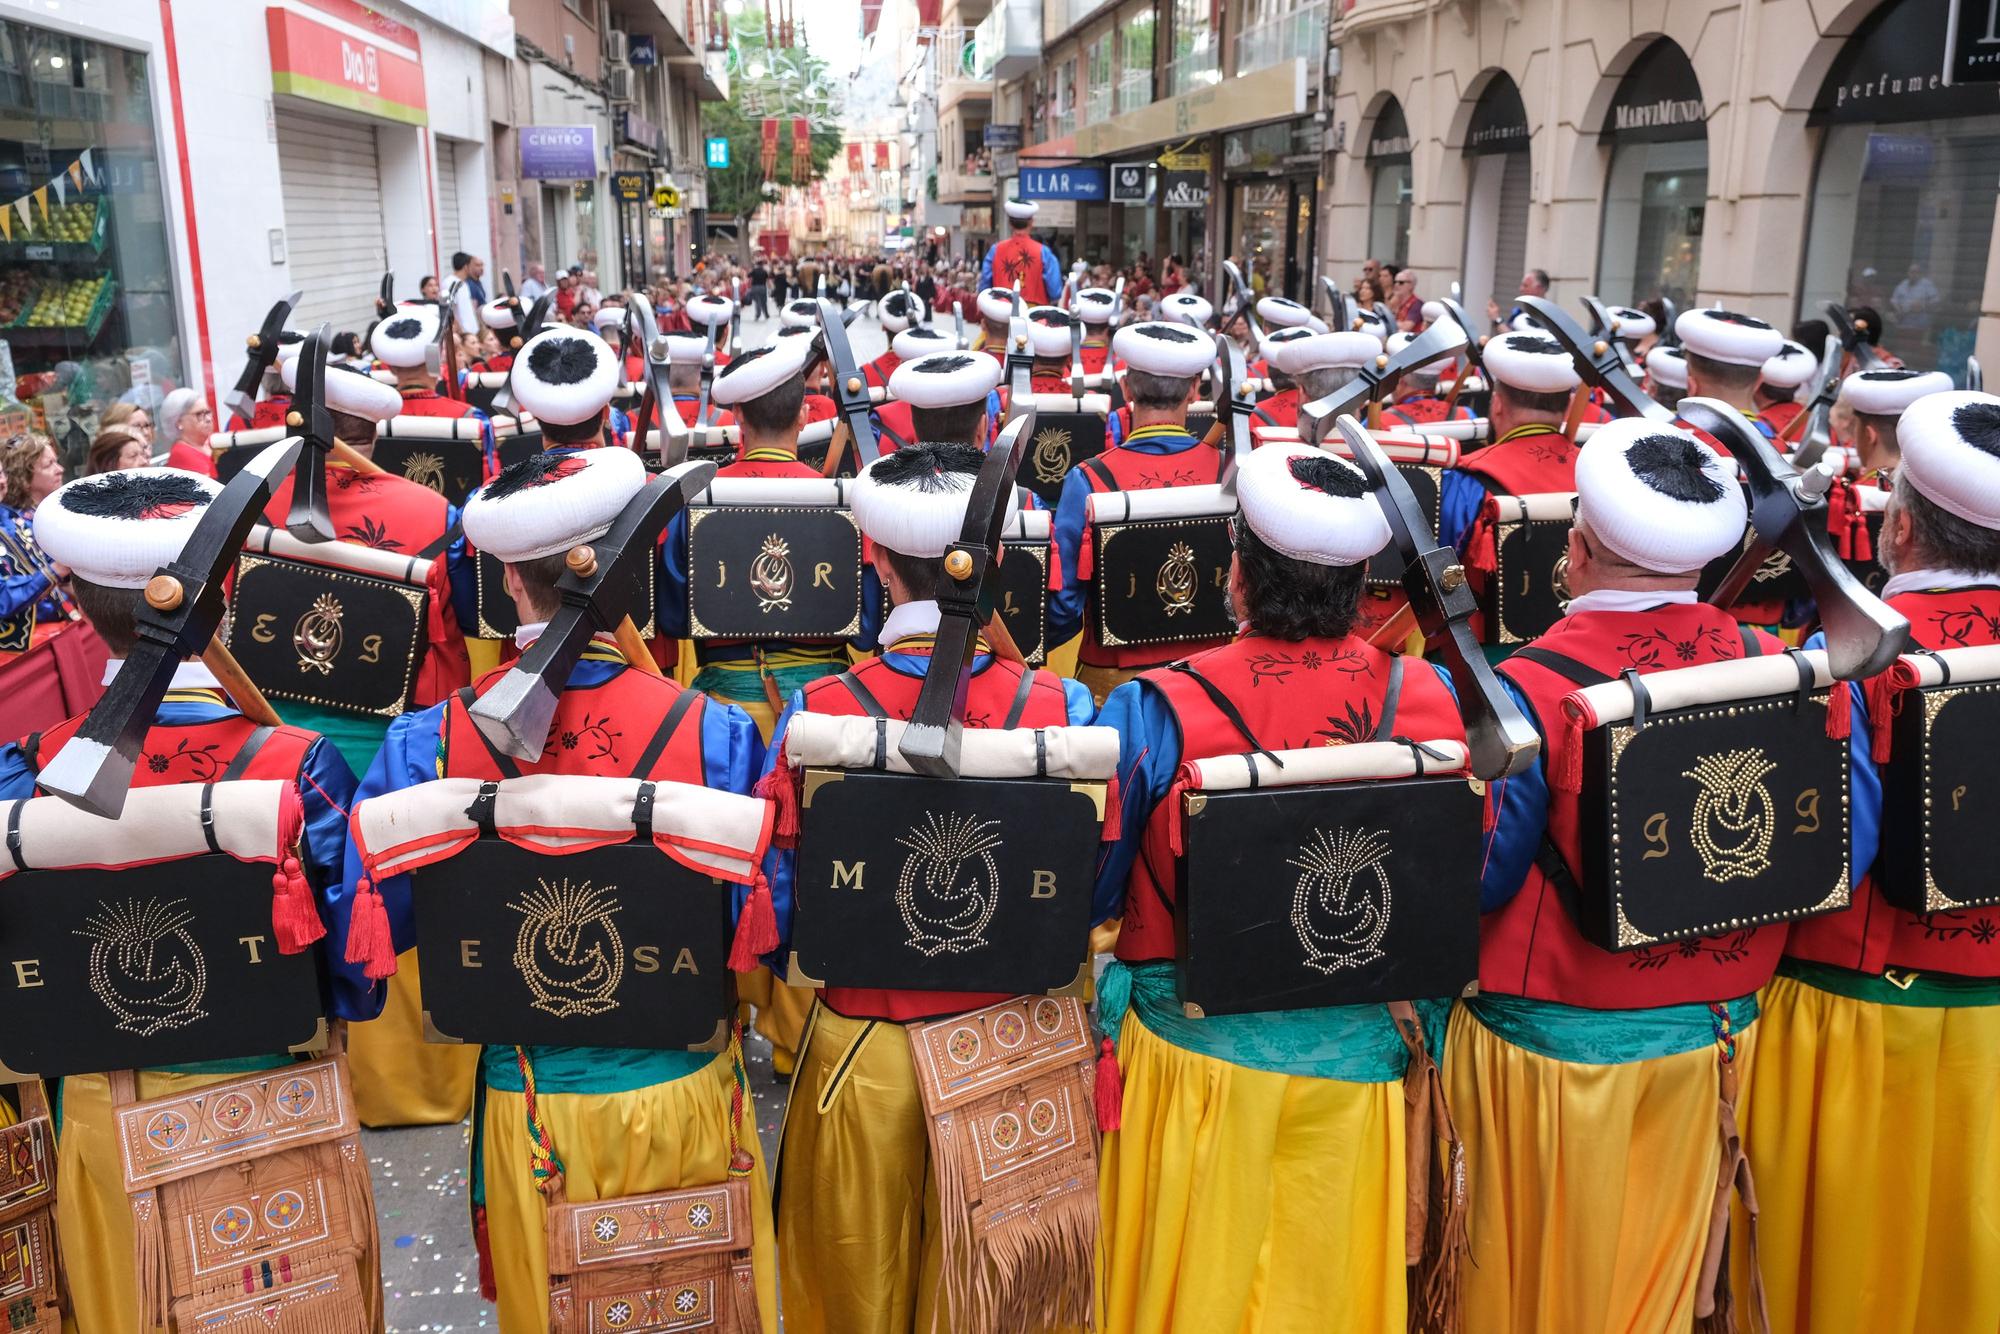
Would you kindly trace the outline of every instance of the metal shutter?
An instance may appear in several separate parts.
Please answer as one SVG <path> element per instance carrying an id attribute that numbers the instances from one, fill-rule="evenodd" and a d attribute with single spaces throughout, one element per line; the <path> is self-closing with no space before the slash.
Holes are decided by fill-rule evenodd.
<path id="1" fill-rule="evenodd" d="M 365 124 L 310 116 L 281 107 L 276 114 L 291 280 L 304 294 L 293 316 L 294 328 L 309 328 L 328 320 L 336 330 L 363 330 L 373 315 L 373 303 L 387 265 L 375 129 Z"/>
<path id="2" fill-rule="evenodd" d="M 435 141 L 438 201 L 437 230 L 437 248 L 441 264 L 448 269 L 452 253 L 462 250 L 461 237 L 457 146 L 454 141 L 440 138 Z"/>
<path id="3" fill-rule="evenodd" d="M 1508 306 L 1526 269 L 1526 244 L 1530 208 L 1531 178 L 1530 155 L 1524 152 L 1506 154 L 1497 207 L 1494 255 L 1493 285 L 1503 308 Z"/>

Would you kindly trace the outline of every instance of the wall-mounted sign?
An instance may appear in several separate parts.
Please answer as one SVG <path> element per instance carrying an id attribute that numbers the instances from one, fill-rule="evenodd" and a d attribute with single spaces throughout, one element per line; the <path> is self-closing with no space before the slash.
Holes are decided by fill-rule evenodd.
<path id="1" fill-rule="evenodd" d="M 629 143 L 656 154 L 660 153 L 664 138 L 662 130 L 639 114 L 628 109 L 621 109 L 616 114 L 616 125 L 620 142 Z"/>
<path id="2" fill-rule="evenodd" d="M 1490 80 L 1474 107 L 1464 146 L 1464 152 L 1469 155 L 1526 151 L 1529 147 L 1530 131 L 1524 106 L 1517 86 L 1511 77 L 1501 71 Z"/>
<path id="3" fill-rule="evenodd" d="M 1163 173 L 1160 180 L 1159 201 L 1164 207 L 1172 209 L 1196 209 L 1208 207 L 1210 199 L 1210 188 L 1207 172 L 1169 171 Z"/>
<path id="4" fill-rule="evenodd" d="M 987 147 L 1017 149 L 1022 145 L 1022 127 L 1018 124 L 988 124 L 983 130 L 983 142 Z"/>
<path id="5" fill-rule="evenodd" d="M 588 125 L 529 125 L 518 129 L 522 173 L 524 177 L 542 180 L 593 180 L 599 171 L 595 127 Z"/>
<path id="6" fill-rule="evenodd" d="M 1985 45 L 1990 19 L 2000 20 L 2000 7 L 1989 0 L 1963 2 L 1954 26 L 1951 0 L 1890 0 L 1867 17 L 1836 55 L 1814 103 L 1808 123 L 1876 123 L 1947 119 L 2000 113 L 2000 94 L 1990 81 L 2000 78 L 2000 64 L 1970 64 L 1982 50 L 2000 55 L 2000 44 Z M 1941 53 L 1942 68 L 1930 60 L 1932 52 Z M 1967 55 L 1966 69 L 1958 71 L 1960 53 Z"/>
<path id="7" fill-rule="evenodd" d="M 648 174 L 644 172 L 614 172 L 611 176 L 611 188 L 616 197 L 627 202 L 636 202 L 644 200 L 647 194 Z"/>
<path id="8" fill-rule="evenodd" d="M 1682 49 L 1669 39 L 1661 38 L 1642 51 L 1618 87 L 1600 135 L 1606 139 L 1641 141 L 1667 141 L 1706 138 L 1706 112 L 1697 76 Z"/>
<path id="9" fill-rule="evenodd" d="M 267 10 L 267 28 L 274 92 L 412 125 L 427 125 L 426 97 L 418 34 L 407 26 L 373 14 L 358 4 L 345 3 L 354 13 L 338 29 L 295 10 L 273 7 Z M 343 0 L 333 0 L 324 7 L 330 16 L 341 17 Z"/>
<path id="10" fill-rule="evenodd" d="M 648 34 L 632 34 L 628 37 L 627 50 L 627 60 L 633 67 L 654 67 L 658 62 L 656 39 Z"/>
<path id="11" fill-rule="evenodd" d="M 731 165 L 730 142 L 725 136 L 708 137 L 705 144 L 705 165 L 711 169 L 727 170 Z"/>
<path id="12" fill-rule="evenodd" d="M 1176 146 L 1162 151 L 1156 159 L 1159 166 L 1167 171 L 1180 172 L 1207 172 L 1212 165 L 1207 139 L 1191 138 Z"/>
<path id="13" fill-rule="evenodd" d="M 1377 115 L 1366 143 L 1365 160 L 1376 164 L 1409 161 L 1412 154 L 1412 141 L 1403 110 L 1397 100 L 1392 97 Z"/>
<path id="14" fill-rule="evenodd" d="M 1020 198 L 1031 200 L 1101 201 L 1106 197 L 1107 185 L 1105 168 L 1092 166 L 1039 167 L 1023 165 L 1020 174 Z"/>
<path id="15" fill-rule="evenodd" d="M 1145 205 L 1150 200 L 1150 164 L 1144 162 L 1117 163 L 1111 167 L 1110 183 L 1110 199 L 1112 203 Z"/>

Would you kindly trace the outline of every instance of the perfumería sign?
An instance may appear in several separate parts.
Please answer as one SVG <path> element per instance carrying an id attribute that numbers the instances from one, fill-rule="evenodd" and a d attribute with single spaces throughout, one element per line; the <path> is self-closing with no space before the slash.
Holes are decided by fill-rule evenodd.
<path id="1" fill-rule="evenodd" d="M 347 0 L 320 0 L 314 15 L 276 6 L 267 9 L 267 28 L 274 92 L 407 124 L 426 125 L 428 120 L 418 32 L 411 28 Z"/>
<path id="2" fill-rule="evenodd" d="M 590 180 L 596 177 L 598 159 L 595 126 L 586 125 L 530 126 L 522 126 L 518 131 L 522 176 L 542 180 Z"/>

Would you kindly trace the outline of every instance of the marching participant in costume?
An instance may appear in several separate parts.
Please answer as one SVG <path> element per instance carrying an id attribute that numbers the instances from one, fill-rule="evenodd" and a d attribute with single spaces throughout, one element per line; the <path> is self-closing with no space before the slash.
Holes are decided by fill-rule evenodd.
<path id="1" fill-rule="evenodd" d="M 734 301 L 724 295 L 704 293 L 691 297 L 686 304 L 685 311 L 692 327 L 698 332 L 713 328 L 717 367 L 727 364 L 730 359 L 727 352 L 730 340 L 730 330 L 737 313 Z"/>
<path id="2" fill-rule="evenodd" d="M 1219 483 L 1225 460 L 1221 450 L 1186 433 L 1186 411 L 1198 392 L 1202 372 L 1215 360 L 1215 342 L 1199 329 L 1156 320 L 1125 326 L 1114 336 L 1113 353 L 1125 362 L 1124 391 L 1132 409 L 1132 429 L 1119 444 L 1072 468 L 1064 482 L 1055 518 L 1054 541 L 1062 583 L 1049 599 L 1049 643 L 1060 644 L 1082 629 L 1087 636 L 1079 652 L 1079 677 L 1098 699 L 1142 670 L 1181 657 L 1186 645 L 1173 643 L 1111 648 L 1092 642 L 1087 606 L 1094 570 L 1082 560 L 1091 493 Z"/>
<path id="3" fill-rule="evenodd" d="M 1455 366 L 1455 356 L 1447 355 L 1425 366 L 1405 372 L 1396 385 L 1390 405 L 1383 409 L 1381 416 L 1383 426 L 1390 428 L 1448 421 L 1472 421 L 1476 417 L 1468 406 L 1454 404 L 1438 393 L 1440 377 Z M 1402 351 L 1416 335 L 1400 332 L 1391 336 L 1385 348 L 1392 356 Z"/>
<path id="4" fill-rule="evenodd" d="M 1784 439 L 1792 422 L 1804 412 L 1805 406 L 1796 396 L 1798 390 L 1814 378 L 1819 369 L 1817 357 L 1802 344 L 1787 338 L 1778 352 L 1764 362 L 1754 396 L 1757 418 L 1769 428 L 1775 438 Z"/>
<path id="5" fill-rule="evenodd" d="M 1775 639 L 1695 600 L 1696 577 L 1705 563 L 1741 544 L 1747 512 L 1734 465 L 1682 429 L 1625 417 L 1599 429 L 1575 461 L 1578 508 L 1568 542 L 1569 614 L 1497 669 L 1543 736 L 1542 764 L 1499 784 L 1489 795 L 1492 823 L 1482 888 L 1480 990 L 1453 1013 L 1446 1048 L 1445 1079 L 1466 1145 L 1475 1264 L 1465 1270 L 1466 1328 L 1493 1334 L 1611 1329 L 1689 1330 L 1697 1313 L 1704 1260 L 1717 1263 L 1710 1231 L 1723 1159 L 1717 1119 L 1751 1045 L 1757 993 L 1778 961 L 1784 928 L 1751 926 L 1613 953 L 1585 938 L 1565 890 L 1583 875 L 1582 802 L 1609 800 L 1604 792 L 1579 793 L 1582 741 L 1560 702 L 1581 683 L 1779 651 Z"/>
<path id="6" fill-rule="evenodd" d="M 486 357 L 468 368 L 472 371 L 505 372 L 511 368 L 518 346 L 512 336 L 525 317 L 518 297 L 503 296 L 480 307 L 480 317 L 485 326 L 494 332 L 501 345 L 501 351 Z"/>
<path id="7" fill-rule="evenodd" d="M 1675 331 L 1686 354 L 1688 394 L 1716 399 L 1730 405 L 1751 421 L 1768 440 L 1776 432 L 1759 418 L 1754 395 L 1765 364 L 1783 349 L 1784 337 L 1765 321 L 1737 312 L 1718 309 L 1695 309 L 1683 313 L 1675 320 Z M 1712 448 L 1720 448 L 1719 443 L 1697 432 Z"/>
<path id="8" fill-rule="evenodd" d="M 979 280 L 982 288 L 1011 288 L 1017 285 L 1023 301 L 1030 305 L 1046 305 L 1056 300 L 1063 287 L 1063 268 L 1055 250 L 1034 238 L 1031 228 L 1039 206 L 1031 200 L 1006 199 L 1003 207 L 1009 222 L 1009 236 L 992 247 L 982 261 Z"/>
<path id="9" fill-rule="evenodd" d="M 1276 363 L 1277 349 L 1283 345 L 1314 337 L 1314 331 L 1301 325 L 1278 328 L 1266 336 L 1260 344 L 1259 353 L 1271 391 L 1259 400 L 1253 416 L 1262 425 L 1296 429 L 1300 397 L 1299 383 Z"/>
<path id="10" fill-rule="evenodd" d="M 1921 372 L 1900 369 L 1874 369 L 1851 374 L 1841 382 L 1839 401 L 1853 413 L 1852 459 L 1847 472 L 1861 479 L 1879 478 L 1884 486 L 1899 464 L 1899 422 L 1903 413 L 1924 397 L 1953 390 L 1952 378 L 1941 371 Z"/>
<path id="11" fill-rule="evenodd" d="M 1772 1330 L 1780 1334 L 1901 1334 L 2000 1327 L 2000 1292 L 1991 1281 L 2000 1253 L 1990 1207 L 2000 1191 L 2000 1123 L 1992 1093 L 2000 1084 L 2000 947 L 1987 905 L 1918 914 L 1884 896 L 1892 838 L 1932 841 L 1937 829 L 1891 831 L 1883 795 L 1913 768 L 1930 762 L 1903 738 L 1932 701 L 1902 698 L 1887 677 L 1838 687 L 1852 690 L 1852 848 L 1858 888 L 1852 907 L 1793 925 L 1776 978 L 1762 992 L 1757 1061 L 1743 1094 L 1743 1141 L 1758 1183 L 1765 1255 L 1785 1258 L 1764 1268 Z M 1911 622 L 1911 663 L 1926 652 L 2000 643 L 2000 461 L 2000 397 L 1941 391 L 1904 410 L 1897 428 L 1901 458 L 1877 550 L 1890 575 L 1882 596 Z M 1930 746 L 1980 747 L 1941 716 Z M 1852 1220 L 1865 1214 L 1879 1219 L 1862 1245 Z"/>
<path id="12" fill-rule="evenodd" d="M 886 453 L 916 442 L 917 437 L 910 415 L 910 406 L 894 397 L 894 388 L 889 387 L 889 396 L 876 406 L 873 419 L 877 430 L 883 438 L 879 448 Z M 919 326 L 896 334 L 892 345 L 900 365 L 936 353 L 955 350 L 951 337 L 931 327 Z"/>
<path id="13" fill-rule="evenodd" d="M 930 314 L 922 299 L 906 289 L 899 289 L 884 295 L 878 304 L 879 323 L 890 341 L 890 348 L 862 369 L 871 387 L 886 388 L 893 373 L 902 359 L 896 348 L 895 341 L 898 335 L 928 322 Z"/>
<path id="14" fill-rule="evenodd" d="M 988 286 L 982 288 L 976 298 L 975 304 L 981 327 L 972 344 L 973 349 L 986 352 L 996 360 L 1004 363 L 1007 351 L 1006 342 L 1014 306 L 1015 293 L 1009 288 Z"/>
<path id="15" fill-rule="evenodd" d="M 1176 861 L 1184 766 L 1214 756 L 1238 758 L 1396 737 L 1464 741 L 1464 728 L 1442 667 L 1388 656 L 1353 633 L 1366 561 L 1390 543 L 1390 528 L 1358 468 L 1302 444 L 1270 444 L 1241 466 L 1229 594 L 1244 627 L 1240 638 L 1117 688 L 1099 719 L 1121 733 L 1122 836 L 1098 871 L 1099 914 L 1122 913 L 1116 957 L 1098 990 L 1104 1030 L 1117 1035 L 1123 1076 L 1122 1125 L 1106 1138 L 1100 1192 L 1104 1232 L 1099 1328 L 1120 1331 L 1278 1326 L 1397 1333 L 1405 1328 L 1405 1047 L 1385 1005 L 1370 1003 L 1186 1018 L 1176 980 Z"/>
<path id="16" fill-rule="evenodd" d="M 700 407 L 700 385 L 702 364 L 707 352 L 708 344 L 705 335 L 680 333 L 665 335 L 669 354 L 669 369 L 668 380 L 675 408 L 685 426 L 694 427 Z M 709 425 L 723 426 L 733 424 L 735 419 L 731 414 L 717 410 L 715 400 L 711 397 Z"/>
<path id="17" fill-rule="evenodd" d="M 438 308 L 431 303 L 401 306 L 387 314 L 370 334 L 370 350 L 378 362 L 394 371 L 397 391 L 402 397 L 401 414 L 454 418 L 478 415 L 470 405 L 437 392 L 437 378 L 429 369 L 428 356 L 440 337 Z"/>
<path id="18" fill-rule="evenodd" d="M 1121 312 L 1121 298 L 1118 292 L 1107 288 L 1087 287 L 1076 292 L 1073 312 L 1084 325 L 1084 335 L 1080 355 L 1085 372 L 1094 375 L 1104 373 L 1110 361 L 1110 329 Z"/>
<path id="19" fill-rule="evenodd" d="M 1557 343 L 1542 333 L 1504 333 L 1491 338 L 1483 350 L 1483 366 L 1491 391 L 1488 413 L 1492 442 L 1440 479 L 1439 541 L 1462 552 L 1472 570 L 1493 569 L 1491 523 L 1481 524 L 1488 496 L 1573 491 L 1577 446 L 1564 432 L 1565 414 L 1582 381 L 1572 357 Z"/>
<path id="20" fill-rule="evenodd" d="M 940 1252 L 939 1195 L 907 1023 L 954 1016 L 1011 998 L 994 994 L 829 987 L 824 991 L 808 1027 L 782 1137 L 779 1214 L 788 1328 L 798 1333 L 923 1330 L 955 1327 L 951 1312 L 940 1310 L 941 1267 L 966 1261 Z M 940 557 L 959 537 L 981 462 L 988 373 L 955 353 L 927 359 L 947 365 L 925 373 L 923 360 L 899 367 L 896 388 L 911 400 L 920 443 L 876 460 L 859 478 L 854 508 L 894 607 L 882 631 L 882 655 L 794 694 L 774 737 L 769 764 L 782 766 L 787 725 L 800 713 L 909 719 L 924 685 L 939 624 Z M 1033 728 L 1088 724 L 1095 710 L 1080 685 L 996 656 L 982 635 L 970 663 L 964 725 Z M 791 854 L 777 853 L 772 880 L 785 936 L 792 874 Z"/>
<path id="21" fill-rule="evenodd" d="M 1195 293 L 1183 291 L 1161 299 L 1157 307 L 1161 319 L 1180 322 L 1205 331 L 1213 318 L 1214 311 L 1211 303 Z"/>
<path id="22" fill-rule="evenodd" d="M 298 354 L 304 335 L 296 330 L 284 329 L 277 335 L 278 345 L 274 360 L 264 373 L 260 396 L 254 405 L 248 422 L 233 414 L 231 420 L 231 430 L 258 429 L 283 425 L 290 406 L 290 394 L 281 377 L 284 364 Z"/>
<path id="23" fill-rule="evenodd" d="M 320 910 L 340 880 L 340 851 L 355 778 L 335 746 L 304 728 L 259 726 L 243 715 L 200 660 L 181 663 L 148 728 L 131 784 L 142 788 L 264 779 L 292 784 L 305 814 L 297 864 Z M 57 490 L 37 508 L 38 536 L 55 563 L 70 571 L 74 598 L 110 652 L 105 681 L 113 681 L 141 641 L 135 624 L 145 587 L 161 566 L 177 561 L 222 488 L 213 480 L 175 469 L 146 468 L 82 478 Z M 135 1236 L 108 1075 L 82 1075 L 63 1081 L 59 1161 L 58 1226 L 76 1328 L 86 1334 L 151 1328 L 135 1272 Z M 288 1065 L 293 1057 L 282 1053 L 137 1071 L 136 1096 L 145 1101 Z M 36 795 L 38 775 L 85 723 L 82 715 L 0 750 L 0 794 L 16 800 Z M 379 1287 L 372 1253 L 364 1256 L 360 1295 L 379 1328 Z M 358 1017 L 353 995 L 336 986 L 333 995 L 336 1016 Z M 131 877 L 135 885 L 160 886 L 155 870 L 141 870 Z"/>
<path id="24" fill-rule="evenodd" d="M 1026 313 L 1033 362 L 1030 385 L 1034 393 L 1066 394 L 1071 392 L 1072 331 L 1081 323 L 1074 315 L 1054 305 L 1030 308 Z"/>
<path id="25" fill-rule="evenodd" d="M 1657 344 L 1645 354 L 1644 365 L 1646 373 L 1644 388 L 1649 395 L 1666 407 L 1673 408 L 1688 391 L 1687 353 L 1683 347 Z"/>
<path id="26" fill-rule="evenodd" d="M 543 329 L 521 349 L 510 373 L 510 387 L 516 403 L 539 423 L 545 440 L 551 448 L 570 449 L 598 448 L 611 443 L 607 430 L 611 401 L 621 385 L 621 368 L 616 353 L 604 340 L 589 332 L 561 326 Z"/>
<path id="27" fill-rule="evenodd" d="M 482 1094 L 474 1123 L 474 1205 L 497 1293 L 501 1329 L 512 1332 L 548 1329 L 551 1269 L 543 1198 L 530 1165 L 542 1135 L 557 1148 L 569 1201 L 599 1200 L 724 1181 L 735 1146 L 731 1105 L 737 1090 L 732 1054 L 562 1047 L 488 1047 L 478 1054 Z M 600 636 L 585 648 L 562 688 L 545 750 L 539 761 L 518 760 L 494 748 L 468 712 L 505 674 L 493 672 L 439 706 L 397 718 L 356 797 L 357 804 L 440 778 L 565 774 L 651 778 L 746 794 L 754 780 L 759 742 L 744 713 L 631 666 L 614 643 Z M 464 519 L 470 541 L 500 559 L 521 620 L 516 642 L 532 645 L 562 606 L 556 587 L 571 549 L 599 540 L 648 482 L 643 465 L 627 450 L 541 453 L 510 466 L 468 502 Z M 350 839 L 346 854 L 350 898 L 336 915 L 335 936 L 345 943 L 378 892 L 395 949 L 409 947 L 416 931 L 407 876 L 389 876 L 370 888 L 362 852 Z M 755 1269 L 763 1329 L 776 1329 L 775 1278 L 766 1190 L 760 1162 L 752 1170 Z M 743 1146 L 756 1155 L 754 1135 Z"/>
<path id="28" fill-rule="evenodd" d="M 812 328 L 816 326 L 818 319 L 817 299 L 811 296 L 804 296 L 788 302 L 779 313 L 779 325 L 781 330 Z"/>

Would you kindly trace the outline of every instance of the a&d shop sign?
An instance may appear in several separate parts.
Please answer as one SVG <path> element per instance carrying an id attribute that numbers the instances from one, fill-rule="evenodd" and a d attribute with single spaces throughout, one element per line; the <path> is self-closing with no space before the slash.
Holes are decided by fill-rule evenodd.
<path id="1" fill-rule="evenodd" d="M 1039 200 L 1101 201 L 1106 198 L 1107 180 L 1105 168 L 1095 166 L 1036 167 L 1022 166 L 1019 178 L 1019 194 L 1022 199 Z"/>

